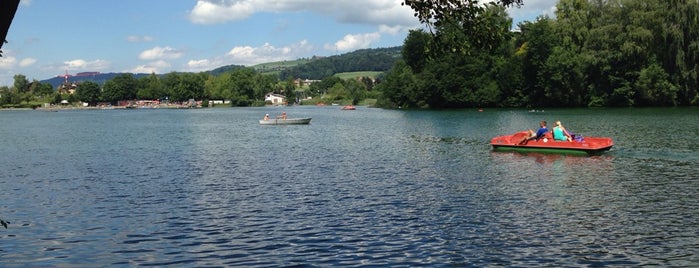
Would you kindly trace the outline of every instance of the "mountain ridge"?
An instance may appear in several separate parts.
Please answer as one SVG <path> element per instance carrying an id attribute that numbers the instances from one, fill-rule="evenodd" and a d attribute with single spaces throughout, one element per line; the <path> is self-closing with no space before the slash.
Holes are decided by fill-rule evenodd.
<path id="1" fill-rule="evenodd" d="M 290 76 L 295 78 L 310 79 L 322 79 L 333 75 L 337 73 L 362 71 L 388 71 L 401 56 L 401 46 L 396 47 L 361 49 L 339 55 L 327 56 L 314 56 L 311 58 L 302 58 L 294 60 L 270 62 L 250 66 L 236 65 L 224 65 L 208 71 L 202 71 L 215 75 L 219 75 L 236 69 L 245 68 L 252 68 L 257 72 L 273 74 L 279 75 L 280 80 Z M 72 83 L 87 81 L 91 81 L 102 85 L 107 81 L 117 76 L 128 72 L 110 72 L 106 73 L 96 72 L 82 72 L 72 75 L 68 74 L 61 76 L 61 75 L 39 81 L 42 83 L 50 83 L 54 89 L 65 82 Z M 152 75 L 150 73 L 131 73 L 137 79 L 145 76 Z M 161 76 L 166 74 L 155 74 Z"/>

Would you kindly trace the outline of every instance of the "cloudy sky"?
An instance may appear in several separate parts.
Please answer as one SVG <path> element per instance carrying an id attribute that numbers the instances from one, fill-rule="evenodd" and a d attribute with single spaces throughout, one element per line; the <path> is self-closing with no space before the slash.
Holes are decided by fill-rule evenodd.
<path id="1" fill-rule="evenodd" d="M 266 62 L 340 54 L 364 48 L 401 46 L 409 30 L 421 27 L 410 9 L 400 4 L 402 0 L 203 0 L 196 1 L 176 0 L 130 0 L 108 1 L 78 0 L 22 0 L 10 28 L 0 61 L 0 85 L 12 86 L 14 74 L 23 74 L 29 79 L 43 80 L 59 75 L 95 71 L 100 72 L 167 73 L 173 71 L 204 71 L 231 64 L 250 65 Z M 524 7 L 509 9 L 515 22 L 534 20 L 537 16 L 545 14 L 552 16 L 556 0 L 524 0 Z"/>

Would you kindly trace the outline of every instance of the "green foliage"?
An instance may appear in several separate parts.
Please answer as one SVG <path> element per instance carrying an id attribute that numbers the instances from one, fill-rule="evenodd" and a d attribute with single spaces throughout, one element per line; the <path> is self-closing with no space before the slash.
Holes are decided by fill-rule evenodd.
<path id="1" fill-rule="evenodd" d="M 230 99 L 233 106 L 242 106 L 259 105 L 258 101 L 262 101 L 265 93 L 277 91 L 279 93 L 283 93 L 287 87 L 282 86 L 278 88 L 276 76 L 272 75 L 256 73 L 253 68 L 238 68 L 230 72 L 222 74 L 218 76 L 208 76 L 205 82 L 205 94 L 213 99 Z M 292 88 L 289 90 L 293 91 L 293 80 L 291 80 Z"/>
<path id="2" fill-rule="evenodd" d="M 282 76 L 280 76 L 281 72 L 288 69 L 301 65 L 305 64 L 311 61 L 310 59 L 306 58 L 294 60 L 289 60 L 274 62 L 264 63 L 252 66 L 255 71 L 261 74 L 267 74 L 274 75 L 281 78 L 285 78 Z"/>
<path id="3" fill-rule="evenodd" d="M 441 52 L 466 54 L 470 52 L 472 47 L 485 48 L 496 47 L 503 39 L 503 34 L 507 32 L 499 28 L 493 20 L 492 14 L 486 14 L 493 11 L 492 7 L 504 7 L 523 4 L 523 0 L 503 0 L 482 4 L 477 0 L 404 0 L 402 4 L 411 7 L 414 11 L 414 16 L 418 18 L 420 22 L 428 26 L 434 37 L 435 43 L 434 50 Z"/>
<path id="4" fill-rule="evenodd" d="M 423 98 L 417 94 L 417 79 L 408 65 L 404 61 L 400 61 L 389 71 L 383 83 L 377 85 L 377 90 L 383 93 L 382 94 L 377 101 L 378 106 L 390 108 L 409 108 L 424 107 L 424 103 L 419 103 Z"/>
<path id="5" fill-rule="evenodd" d="M 412 30 L 404 42 L 403 55 L 406 63 L 399 63 L 388 73 L 384 82 L 378 86 L 383 93 L 376 103 L 384 107 L 420 107 L 441 108 L 483 106 L 514 107 L 654 106 L 697 105 L 699 101 L 699 22 L 699 1 L 634 0 L 610 1 L 560 0 L 557 5 L 556 18 L 540 17 L 534 21 L 519 23 L 519 32 L 508 32 L 510 21 L 502 6 L 519 5 L 523 1 L 503 1 L 482 5 L 472 0 L 407 0 L 403 2 L 415 10 L 415 16 L 430 28 L 430 34 Z"/>
<path id="6" fill-rule="evenodd" d="M 162 82 L 165 88 L 167 89 L 164 93 L 168 95 L 169 100 L 177 102 L 184 102 L 193 99 L 201 99 L 205 96 L 204 83 L 207 74 L 182 73 L 172 72 L 163 77 Z"/>
<path id="7" fill-rule="evenodd" d="M 46 83 L 40 83 L 36 81 L 31 84 L 36 86 L 35 87 L 34 94 L 40 97 L 50 96 L 54 92 L 53 88 L 50 84 Z"/>
<path id="8" fill-rule="evenodd" d="M 226 65 L 228 66 L 223 66 L 215 69 L 209 72 L 210 75 L 215 76 L 219 76 L 219 75 L 231 72 L 237 69 L 242 69 L 247 67 L 240 65 Z"/>
<path id="9" fill-rule="evenodd" d="M 305 79 L 320 80 L 333 75 L 337 73 L 363 71 L 388 71 L 394 63 L 400 59 L 400 47 L 393 47 L 391 48 L 367 49 L 363 49 L 339 55 L 327 57 L 315 57 L 305 64 L 298 65 L 281 71 L 279 76 L 283 78 L 290 77 Z"/>
<path id="10" fill-rule="evenodd" d="M 63 99 L 61 95 L 62 94 L 56 93 L 54 93 L 53 98 L 53 104 L 60 104 Z"/>
<path id="11" fill-rule="evenodd" d="M 410 31 L 403 44 L 402 55 L 403 59 L 408 66 L 416 73 L 420 73 L 423 69 L 427 63 L 429 56 L 429 47 L 432 39 L 430 35 L 424 31 L 420 29 L 421 30 L 410 30 Z"/>
<path id="12" fill-rule="evenodd" d="M 161 99 L 167 96 L 168 93 L 160 77 L 153 73 L 148 76 L 142 77 L 138 79 L 137 84 L 137 99 L 143 99 L 150 100 Z"/>
<path id="13" fill-rule="evenodd" d="M 94 104 L 100 100 L 101 94 L 101 90 L 99 84 L 91 81 L 85 81 L 85 82 L 78 84 L 76 88 L 76 92 L 77 98 L 81 101 L 86 102 L 90 104 Z"/>
<path id="14" fill-rule="evenodd" d="M 17 93 L 24 93 L 28 91 L 29 89 L 28 85 L 29 81 L 27 80 L 25 75 L 20 74 L 16 74 L 15 76 L 14 74 L 14 87 Z"/>
<path id="15" fill-rule="evenodd" d="M 357 72 L 347 72 L 337 73 L 332 76 L 338 77 L 345 80 L 352 79 L 367 79 L 376 78 L 380 76 L 384 72 L 374 71 L 361 71 Z"/>
<path id="16" fill-rule="evenodd" d="M 396 65 L 387 75 L 385 81 L 378 86 L 384 93 L 376 103 L 385 107 L 452 108 L 457 108 L 481 106 L 498 106 L 502 97 L 500 91 L 499 72 L 508 73 L 503 67 L 507 62 L 508 48 L 511 44 L 504 41 L 494 42 L 489 46 L 474 45 L 462 50 L 452 50 L 448 49 L 430 50 L 427 46 L 448 34 L 459 38 L 460 42 L 472 42 L 471 37 L 464 35 L 462 29 L 451 24 L 440 25 L 440 31 L 442 35 L 432 36 L 420 31 L 414 31 L 410 33 L 405 42 L 403 55 L 406 57 L 406 61 Z M 481 11 L 482 18 L 492 31 L 506 32 L 510 24 L 502 7 L 491 6 Z M 418 51 L 408 51 L 413 48 Z"/>
<path id="17" fill-rule="evenodd" d="M 699 19 L 699 1 L 632 0 L 610 1 L 558 0 L 555 19 L 545 16 L 517 25 L 519 31 L 510 31 L 511 21 L 504 7 L 523 4 L 521 0 L 509 0 L 483 4 L 475 0 L 406 0 L 402 3 L 411 7 L 418 19 L 428 26 L 428 31 L 414 30 L 409 33 L 402 47 L 360 50 L 340 55 L 266 64 L 248 68 L 240 66 L 227 66 L 208 73 L 172 73 L 160 76 L 154 74 L 136 79 L 130 74 L 117 75 L 106 82 L 99 98 L 108 101 L 169 98 L 174 101 L 186 101 L 190 99 L 228 99 L 235 106 L 261 105 L 265 94 L 270 92 L 285 95 L 290 101 L 312 97 L 307 103 L 327 101 L 361 103 L 362 99 L 376 99 L 376 105 L 385 107 L 420 108 L 501 107 L 563 107 L 699 105 Z M 74 97 L 56 95 L 50 86 L 35 81 L 29 82 L 24 75 L 16 75 L 14 87 L 0 87 L 0 105 L 15 107 L 48 101 L 88 99 L 82 84 Z M 309 86 L 295 87 L 294 78 L 322 80 Z M 352 74 L 348 77 L 333 77 L 339 72 L 373 71 L 371 75 Z"/>
<path id="18" fill-rule="evenodd" d="M 136 98 L 137 92 L 137 81 L 130 72 L 125 74 L 122 74 L 112 79 L 107 81 L 104 85 L 102 95 L 102 100 L 110 102 L 115 103 L 122 100 L 132 100 Z"/>
<path id="19" fill-rule="evenodd" d="M 349 96 L 347 91 L 344 85 L 340 82 L 338 82 L 328 89 L 328 93 L 331 97 L 330 96 L 330 100 L 339 100 L 347 98 Z"/>
<path id="20" fill-rule="evenodd" d="M 636 103 L 640 106 L 656 105 L 673 106 L 677 104 L 677 94 L 678 90 L 676 86 L 671 83 L 668 79 L 668 74 L 657 64 L 652 64 L 641 71 L 639 78 L 636 82 L 635 87 L 638 93 Z"/>

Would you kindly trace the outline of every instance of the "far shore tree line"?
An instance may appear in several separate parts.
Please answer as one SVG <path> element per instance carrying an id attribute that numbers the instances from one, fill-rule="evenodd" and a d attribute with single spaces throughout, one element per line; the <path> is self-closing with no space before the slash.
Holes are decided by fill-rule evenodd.
<path id="1" fill-rule="evenodd" d="M 57 103 L 61 101 L 94 103 L 141 99 L 166 99 L 176 102 L 192 99 L 229 100 L 232 106 L 263 106 L 266 93 L 284 94 L 290 103 L 312 104 L 322 102 L 360 103 L 366 99 L 375 100 L 375 106 L 387 108 L 430 108 L 507 107 L 595 107 L 680 106 L 699 105 L 699 7 L 698 1 L 630 0 L 611 1 L 589 0 L 558 0 L 555 19 L 543 16 L 534 21 L 520 23 L 517 31 L 511 31 L 512 20 L 505 11 L 505 7 L 526 4 L 521 0 L 502 0 L 484 5 L 475 0 L 406 0 L 402 3 L 411 7 L 427 30 L 411 30 L 402 46 L 402 59 L 379 78 L 341 79 L 328 72 L 325 78 L 306 87 L 296 87 L 293 77 L 259 73 L 251 68 L 239 68 L 221 73 L 173 73 L 135 78 L 130 74 L 122 74 L 100 85 L 89 81 L 78 83 L 74 94 L 61 94 L 49 85 L 27 80 L 24 75 L 16 75 L 14 87 L 0 87 L 0 106 L 9 107 L 23 103 Z M 301 67 L 293 74 L 303 76 Z M 313 74 L 321 73 L 315 66 Z M 331 59 L 323 64 L 334 64 Z M 338 66 L 327 66 L 328 71 Z"/>
<path id="2" fill-rule="evenodd" d="M 280 81 L 275 75 L 257 73 L 251 68 L 238 68 L 231 71 L 217 75 L 206 73 L 182 73 L 174 72 L 160 76 L 155 74 L 136 78 L 130 73 L 121 74 L 107 81 L 102 85 L 92 81 L 79 81 L 62 85 L 55 89 L 50 84 L 37 81 L 28 81 L 24 75 L 19 74 L 14 76 L 14 84 L 12 88 L 6 86 L 0 87 L 0 106 L 5 107 L 39 107 L 45 103 L 58 104 L 65 100 L 71 103 L 81 102 L 93 106 L 102 103 L 116 104 L 121 101 L 138 100 L 166 100 L 170 102 L 186 102 L 192 99 L 199 100 L 228 100 L 231 106 L 241 107 L 266 105 L 265 95 L 269 93 L 285 95 L 289 103 L 305 101 L 307 105 L 325 101 L 357 104 L 361 100 L 368 98 L 375 98 L 379 95 L 372 91 L 376 80 L 366 77 L 355 79 L 342 79 L 332 76 L 307 86 L 297 86 L 292 77 Z M 70 87 L 75 83 L 74 92 L 69 93 L 60 87 Z"/>

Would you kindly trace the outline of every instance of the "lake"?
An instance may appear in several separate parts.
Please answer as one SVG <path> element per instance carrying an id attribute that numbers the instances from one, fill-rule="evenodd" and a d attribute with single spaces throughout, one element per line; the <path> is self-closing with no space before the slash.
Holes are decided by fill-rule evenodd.
<path id="1" fill-rule="evenodd" d="M 182 110 L 168 109 L 23 111 L 0 111 L 0 218 L 11 222 L 8 229 L 0 228 L 0 267 L 50 266 L 89 267 L 102 266 L 295 267 L 376 266 L 568 267 L 573 266 L 699 266 L 699 135 L 699 108 L 555 109 L 536 112 L 509 110 L 404 111 L 360 107 L 355 111 L 341 111 L 338 106 L 298 107 L 222 108 Z M 586 136 L 613 137 L 616 146 L 600 156 L 584 157 L 493 152 L 489 144 L 491 137 L 537 127 L 539 120 L 560 121 L 572 132 Z M 310 125 L 262 126 L 257 123 L 266 112 L 273 116 L 284 111 L 291 117 L 313 117 Z"/>

